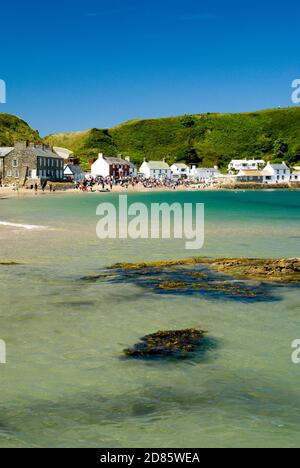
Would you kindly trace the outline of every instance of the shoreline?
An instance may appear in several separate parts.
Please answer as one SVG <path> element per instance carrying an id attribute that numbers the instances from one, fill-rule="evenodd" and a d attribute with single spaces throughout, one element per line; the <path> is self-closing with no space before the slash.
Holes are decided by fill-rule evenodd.
<path id="1" fill-rule="evenodd" d="M 279 190 L 290 191 L 296 191 L 300 190 L 300 186 L 290 187 L 275 186 L 251 187 L 248 186 L 244 187 L 232 187 L 228 186 L 206 187 L 201 188 L 196 186 L 192 187 L 180 186 L 175 189 L 167 187 L 147 188 L 139 186 L 126 188 L 118 186 L 114 186 L 113 190 L 105 192 L 105 191 L 96 190 L 92 192 L 90 191 L 83 192 L 77 189 L 57 189 L 51 192 L 48 190 L 43 192 L 39 189 L 38 192 L 28 189 L 20 189 L 17 191 L 10 187 L 0 187 L 0 200 L 19 198 L 33 198 L 43 196 L 72 195 L 79 195 L 83 196 L 90 195 L 122 194 L 145 193 L 161 193 L 170 192 L 174 193 L 179 192 L 195 192 L 224 191 L 243 192 L 247 191 L 251 192 L 256 191 L 275 191 Z"/>

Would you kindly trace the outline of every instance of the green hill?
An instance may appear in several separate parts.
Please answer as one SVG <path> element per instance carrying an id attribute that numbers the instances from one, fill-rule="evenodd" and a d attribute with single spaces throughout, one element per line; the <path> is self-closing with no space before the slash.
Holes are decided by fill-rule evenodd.
<path id="1" fill-rule="evenodd" d="M 218 165 L 224 168 L 232 158 L 261 157 L 270 160 L 285 160 L 290 163 L 296 163 L 300 161 L 300 106 L 295 108 L 268 110 L 250 113 L 190 115 L 158 119 L 137 120 L 131 121 L 111 129 L 93 129 L 78 133 L 71 133 L 51 135 L 46 138 L 49 143 L 58 146 L 65 146 L 71 149 L 86 162 L 88 158 L 96 156 L 100 152 L 110 155 L 122 154 L 126 156 L 131 156 L 133 162 L 140 164 L 144 157 L 151 159 L 161 159 L 165 156 L 169 162 L 180 161 L 185 161 L 189 163 L 196 163 L 206 166 Z"/>
<path id="2" fill-rule="evenodd" d="M 79 156 L 87 169 L 87 160 L 96 156 L 100 151 L 111 157 L 120 154 L 131 157 L 134 163 L 140 164 L 144 157 L 151 159 L 161 159 L 165 157 L 169 162 L 180 161 L 199 164 L 206 166 L 218 165 L 224 169 L 232 158 L 257 157 L 275 161 L 284 160 L 291 164 L 300 163 L 300 107 L 284 109 L 267 110 L 250 113 L 190 115 L 158 119 L 137 120 L 128 122 L 110 129 L 92 129 L 81 132 L 50 135 L 43 140 L 52 145 L 66 147 L 74 151 L 75 155 Z M 39 140 L 39 135 L 24 122 L 16 117 L 5 114 L 0 114 L 0 145 L 10 145 L 17 139 Z"/>
<path id="3" fill-rule="evenodd" d="M 16 140 L 27 140 L 36 142 L 41 140 L 38 131 L 32 130 L 27 123 L 15 116 L 8 114 L 0 113 L 0 146 L 12 146 Z"/>

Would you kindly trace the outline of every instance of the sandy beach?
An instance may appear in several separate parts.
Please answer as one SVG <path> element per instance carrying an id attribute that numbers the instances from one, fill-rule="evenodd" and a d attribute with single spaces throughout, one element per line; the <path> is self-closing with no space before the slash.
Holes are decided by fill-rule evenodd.
<path id="1" fill-rule="evenodd" d="M 50 192 L 49 189 L 44 191 L 40 190 L 36 192 L 34 190 L 26 189 L 19 189 L 18 191 L 11 187 L 0 187 L 0 199 L 20 197 L 30 197 L 50 195 L 52 196 L 65 194 L 68 195 L 72 195 L 76 194 L 81 195 L 90 195 L 97 194 L 101 193 L 105 195 L 107 193 L 130 193 L 165 192 L 175 192 L 205 190 L 216 190 L 216 187 L 210 187 L 206 189 L 195 186 L 179 186 L 174 190 L 173 188 L 165 187 L 146 188 L 141 185 L 135 185 L 137 186 L 127 188 L 119 186 L 114 186 L 112 190 L 104 191 L 98 188 L 94 188 L 93 191 L 87 191 L 83 192 L 77 189 L 68 189 L 62 190 L 60 189 Z"/>
<path id="2" fill-rule="evenodd" d="M 207 191 L 214 191 L 227 190 L 231 191 L 262 190 L 297 190 L 300 188 L 299 184 L 287 185 L 255 185 L 243 183 L 242 185 L 216 185 L 206 186 L 202 184 L 197 185 L 197 184 L 188 186 L 180 185 L 175 188 L 166 186 L 161 186 L 148 188 L 140 184 L 126 188 L 119 185 L 113 186 L 113 189 L 102 190 L 99 186 L 93 187 L 93 191 L 83 191 L 72 188 L 55 188 L 54 192 L 47 189 L 43 192 L 40 188 L 36 193 L 35 190 L 22 188 L 18 190 L 12 187 L 0 187 L 0 199 L 14 198 L 19 197 L 33 197 L 50 195 L 53 196 L 65 194 L 66 195 L 89 195 L 113 193 L 139 193 L 184 192 Z"/>

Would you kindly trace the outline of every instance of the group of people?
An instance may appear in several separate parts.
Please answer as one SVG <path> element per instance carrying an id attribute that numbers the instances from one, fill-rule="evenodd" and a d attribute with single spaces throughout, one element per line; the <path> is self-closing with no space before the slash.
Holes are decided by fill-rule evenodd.
<path id="1" fill-rule="evenodd" d="M 75 183 L 75 189 L 82 191 L 87 191 L 94 192 L 98 191 L 103 192 L 112 191 L 114 187 L 120 187 L 126 189 L 134 188 L 157 189 L 162 188 L 172 189 L 176 190 L 179 186 L 187 187 L 191 185 L 191 182 L 187 180 L 177 180 L 163 179 L 159 180 L 155 179 L 149 179 L 139 176 L 116 179 L 112 177 L 106 177 L 98 176 L 96 177 L 90 176 L 82 180 Z"/>

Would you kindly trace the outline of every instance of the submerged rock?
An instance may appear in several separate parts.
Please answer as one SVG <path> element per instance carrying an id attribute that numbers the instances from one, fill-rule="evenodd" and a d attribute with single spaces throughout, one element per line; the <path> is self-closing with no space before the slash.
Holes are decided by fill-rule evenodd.
<path id="1" fill-rule="evenodd" d="M 0 266 L 15 266 L 20 265 L 19 263 L 11 261 L 12 262 L 0 262 Z"/>
<path id="2" fill-rule="evenodd" d="M 117 276 L 117 274 L 109 273 L 111 274 L 107 274 L 101 273 L 103 274 L 91 275 L 80 278 L 80 281 L 83 282 L 97 282 L 101 280 L 104 280 L 111 279 Z"/>
<path id="3" fill-rule="evenodd" d="M 250 278 L 273 282 L 289 283 L 300 284 L 300 258 L 288 259 L 242 259 L 234 258 L 232 259 L 219 259 L 214 261 L 211 266 L 219 271 L 226 272 L 233 276 L 237 276 L 241 278 Z"/>
<path id="4" fill-rule="evenodd" d="M 160 269 L 170 267 L 189 265 L 201 264 L 212 263 L 212 260 L 205 258 L 194 257 L 196 258 L 185 259 L 181 260 L 167 261 L 147 262 L 133 263 L 118 263 L 108 267 L 110 269 L 136 270 L 145 269 Z"/>
<path id="5" fill-rule="evenodd" d="M 164 290 L 171 290 L 169 291 L 176 290 L 183 290 L 188 288 L 189 287 L 188 283 L 181 281 L 166 281 L 164 282 L 163 282 L 158 285 L 159 289 Z"/>
<path id="6" fill-rule="evenodd" d="M 183 357 L 198 350 L 203 344 L 205 332 L 201 330 L 192 328 L 192 329 L 179 330 L 175 331 L 159 331 L 156 333 L 143 337 L 140 343 L 137 344 L 132 348 L 124 350 L 124 354 L 129 357 L 139 358 L 156 357 L 165 357 L 170 356 Z"/>
<path id="7" fill-rule="evenodd" d="M 108 268 L 113 269 L 127 271 L 141 270 L 142 272 L 147 271 L 161 271 L 167 268 L 186 267 L 192 268 L 197 266 L 202 265 L 209 269 L 227 273 L 232 276 L 247 279 L 257 279 L 262 281 L 300 284 L 300 258 L 286 259 L 266 259 L 244 258 L 231 258 L 211 259 L 198 257 L 182 260 L 161 262 L 137 263 L 122 263 L 116 264 Z M 207 276 L 205 273 L 197 271 L 188 271 L 187 275 L 203 277 L 204 280 Z"/>
<path id="8" fill-rule="evenodd" d="M 179 260 L 158 262 L 128 263 L 119 263 L 105 269 L 102 273 L 81 278 L 81 282 L 108 282 L 112 284 L 119 284 L 124 283 L 133 284 L 141 288 L 147 289 L 156 294 L 173 295 L 197 296 L 206 300 L 232 300 L 244 303 L 281 301 L 278 287 L 282 285 L 300 286 L 300 259 L 275 259 L 229 258 L 211 259 L 198 257 L 185 260 Z"/>

